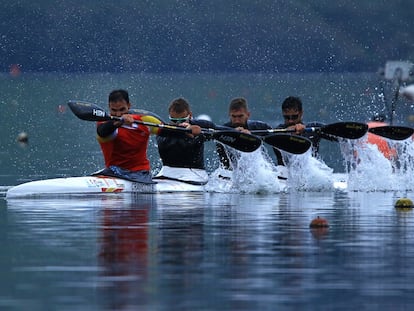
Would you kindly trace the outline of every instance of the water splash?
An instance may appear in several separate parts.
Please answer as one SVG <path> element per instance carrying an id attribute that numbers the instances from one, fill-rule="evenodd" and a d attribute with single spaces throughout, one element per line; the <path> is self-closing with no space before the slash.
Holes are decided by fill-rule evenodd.
<path id="1" fill-rule="evenodd" d="M 413 142 L 410 138 L 404 141 L 393 141 L 387 140 L 391 148 L 395 149 L 397 154 L 396 158 L 389 160 L 383 155 L 375 144 L 367 144 L 365 138 L 352 142 L 343 142 L 341 145 L 341 151 L 344 158 L 348 176 L 348 191 L 397 191 L 414 190 L 414 182 L 412 179 L 414 167 L 414 147 Z"/>
<path id="2" fill-rule="evenodd" d="M 221 166 L 210 174 L 210 181 L 207 187 L 207 191 L 233 193 L 278 193 L 286 190 L 286 186 L 285 182 L 279 180 L 277 169 L 273 163 L 264 147 L 260 148 L 254 152 L 248 153 L 240 152 L 231 148 L 225 147 L 226 153 L 238 160 L 231 164 L 232 168 L 231 170 L 226 169 Z"/>

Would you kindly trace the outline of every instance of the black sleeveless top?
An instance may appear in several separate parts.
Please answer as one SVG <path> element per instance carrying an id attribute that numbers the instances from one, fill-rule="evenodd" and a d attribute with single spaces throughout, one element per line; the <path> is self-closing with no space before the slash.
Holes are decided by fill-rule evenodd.
<path id="1" fill-rule="evenodd" d="M 201 134 L 197 136 L 190 137 L 185 133 L 167 131 L 163 131 L 156 138 L 158 146 L 158 149 L 163 165 L 173 167 L 195 168 L 200 169 L 205 169 L 204 156 L 204 142 L 210 139 L 208 136 Z M 189 123 L 193 125 L 197 125 L 203 128 L 210 128 L 214 129 L 215 127 L 214 123 L 204 120 L 191 119 Z"/>

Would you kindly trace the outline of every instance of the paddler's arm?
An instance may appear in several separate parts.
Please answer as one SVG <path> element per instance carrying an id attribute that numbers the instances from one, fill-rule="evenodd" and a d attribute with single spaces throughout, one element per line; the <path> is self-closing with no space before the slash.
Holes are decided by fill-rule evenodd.
<path id="1" fill-rule="evenodd" d="M 132 115 L 128 114 L 123 114 L 121 120 L 110 120 L 105 122 L 99 123 L 98 122 L 97 128 L 97 132 L 98 138 L 108 138 L 113 136 L 117 128 L 121 127 L 124 124 L 128 125 L 132 125 L 134 123 L 134 119 Z"/>
<path id="2" fill-rule="evenodd" d="M 113 135 L 116 129 L 122 125 L 122 122 L 120 121 L 109 120 L 111 121 L 101 122 L 103 123 L 98 123 L 97 128 L 97 133 L 98 137 L 103 138 L 109 137 Z"/>
<path id="3" fill-rule="evenodd" d="M 326 134 L 321 131 L 317 129 L 315 130 L 316 134 L 321 138 L 331 141 L 338 141 L 338 138 L 335 136 L 330 135 Z M 312 122 L 306 124 L 306 128 L 321 128 L 321 127 L 325 126 L 325 124 L 320 122 Z"/>

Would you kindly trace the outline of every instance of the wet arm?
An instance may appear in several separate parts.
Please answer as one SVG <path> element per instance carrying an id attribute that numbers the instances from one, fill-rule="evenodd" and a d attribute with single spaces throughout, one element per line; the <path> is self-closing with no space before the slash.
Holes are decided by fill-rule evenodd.
<path id="1" fill-rule="evenodd" d="M 122 125 L 122 123 L 118 121 L 114 121 L 112 120 L 99 124 L 97 127 L 97 132 L 98 136 L 103 138 L 111 136 L 120 125 Z"/>

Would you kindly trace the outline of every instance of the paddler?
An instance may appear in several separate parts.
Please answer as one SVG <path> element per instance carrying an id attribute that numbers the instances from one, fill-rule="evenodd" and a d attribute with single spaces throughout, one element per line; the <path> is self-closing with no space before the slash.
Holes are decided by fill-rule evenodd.
<path id="1" fill-rule="evenodd" d="M 150 134 L 160 134 L 162 129 L 145 125 L 134 123 L 135 120 L 160 124 L 162 121 L 151 115 L 130 114 L 131 105 L 128 92 L 122 89 L 118 89 L 113 91 L 109 94 L 108 101 L 110 116 L 121 117 L 121 120 L 114 120 L 97 122 L 97 139 L 100 145 L 105 161 L 105 169 L 93 174 L 96 175 L 103 175 L 116 177 L 144 183 L 154 183 L 152 179 L 150 168 L 150 162 L 147 156 L 147 151 Z"/>
<path id="2" fill-rule="evenodd" d="M 157 141 L 158 149 L 163 165 L 161 171 L 157 174 L 156 178 L 162 178 L 175 179 L 185 181 L 191 181 L 197 183 L 206 183 L 208 180 L 208 176 L 205 170 L 204 151 L 204 143 L 211 138 L 206 135 L 202 134 L 202 128 L 211 129 L 217 128 L 214 123 L 208 120 L 194 119 L 190 105 L 186 99 L 182 98 L 176 98 L 170 103 L 168 109 L 170 124 L 176 126 L 180 126 L 191 129 L 193 133 L 176 132 L 165 135 L 157 135 Z"/>
<path id="3" fill-rule="evenodd" d="M 319 151 L 320 140 L 323 138 L 332 141 L 337 141 L 336 137 L 324 134 L 321 132 L 316 131 L 308 132 L 304 130 L 308 127 L 320 127 L 324 125 L 323 123 L 315 122 L 304 124 L 303 119 L 303 105 L 301 99 L 298 97 L 290 96 L 285 98 L 281 105 L 284 122 L 276 127 L 282 129 L 294 130 L 295 134 L 301 135 L 307 137 L 312 141 L 312 152 L 313 156 L 317 156 Z M 278 165 L 284 165 L 284 161 L 279 150 L 277 155 Z"/>
<path id="4" fill-rule="evenodd" d="M 251 130 L 262 130 L 271 129 L 271 126 L 264 122 L 255 120 L 250 120 L 250 116 L 251 114 L 249 110 L 247 100 L 242 97 L 236 97 L 231 100 L 228 109 L 229 121 L 224 124 L 225 127 L 230 127 L 245 133 L 250 133 Z M 237 162 L 237 155 L 226 151 L 226 150 L 222 144 L 217 144 L 216 148 L 218 153 L 221 164 L 225 169 L 231 169 Z M 275 148 L 272 149 L 276 150 Z"/>

